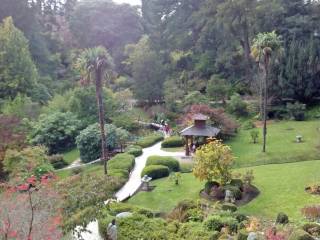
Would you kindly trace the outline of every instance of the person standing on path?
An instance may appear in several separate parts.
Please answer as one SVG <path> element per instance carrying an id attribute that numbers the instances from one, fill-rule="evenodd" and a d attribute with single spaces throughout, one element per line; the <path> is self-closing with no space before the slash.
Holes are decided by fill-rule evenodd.
<path id="1" fill-rule="evenodd" d="M 105 239 L 110 240 L 117 240 L 117 230 L 116 221 L 114 218 L 111 223 L 108 225 L 107 230 L 107 238 Z"/>

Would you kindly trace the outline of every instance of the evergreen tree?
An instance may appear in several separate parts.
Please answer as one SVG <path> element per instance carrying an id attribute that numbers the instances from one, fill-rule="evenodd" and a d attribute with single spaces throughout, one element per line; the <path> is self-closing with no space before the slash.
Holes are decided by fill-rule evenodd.
<path id="1" fill-rule="evenodd" d="M 15 98 L 18 93 L 25 94 L 30 97 L 37 84 L 38 74 L 36 67 L 32 60 L 31 55 L 29 51 L 28 40 L 24 36 L 22 32 L 14 26 L 12 18 L 8 17 L 9 18 L 4 19 L 3 23 L 0 27 L 0 98 Z"/>

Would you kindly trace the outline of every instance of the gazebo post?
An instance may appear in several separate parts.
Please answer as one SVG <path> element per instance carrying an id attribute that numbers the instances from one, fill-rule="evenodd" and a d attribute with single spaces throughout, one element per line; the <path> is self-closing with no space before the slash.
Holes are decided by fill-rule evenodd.
<path id="1" fill-rule="evenodd" d="M 186 136 L 185 139 L 185 143 L 186 141 L 185 145 L 186 151 L 185 149 L 186 156 L 190 156 L 189 146 L 188 142 L 189 138 L 189 136 Z"/>

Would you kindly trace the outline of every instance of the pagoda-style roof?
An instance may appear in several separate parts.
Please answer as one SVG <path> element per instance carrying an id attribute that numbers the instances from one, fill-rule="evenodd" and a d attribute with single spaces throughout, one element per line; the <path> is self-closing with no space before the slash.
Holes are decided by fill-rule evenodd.
<path id="1" fill-rule="evenodd" d="M 191 126 L 186 128 L 179 133 L 183 136 L 196 136 L 211 137 L 215 137 L 219 134 L 221 130 L 217 128 L 207 125 L 206 125 L 202 127 L 198 127 L 193 125 Z"/>

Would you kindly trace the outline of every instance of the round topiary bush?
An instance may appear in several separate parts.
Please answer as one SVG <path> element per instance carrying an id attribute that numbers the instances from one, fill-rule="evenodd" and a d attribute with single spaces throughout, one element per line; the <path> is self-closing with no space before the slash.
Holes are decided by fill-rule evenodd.
<path id="1" fill-rule="evenodd" d="M 279 212 L 276 219 L 276 223 L 281 224 L 285 224 L 289 223 L 289 219 L 287 215 L 284 213 L 280 212 L 280 214 Z"/>
<path id="2" fill-rule="evenodd" d="M 151 166 L 146 166 L 143 170 L 141 174 L 142 178 L 145 175 L 147 175 L 153 179 L 156 179 L 165 177 L 169 176 L 169 168 L 167 166 L 159 165 L 149 165 Z"/>
<path id="3" fill-rule="evenodd" d="M 171 171 L 175 171 L 175 172 L 179 171 L 180 167 L 178 160 L 172 157 L 158 156 L 151 156 L 147 158 L 146 166 L 153 165 L 160 165 L 167 166 Z"/>
<path id="4" fill-rule="evenodd" d="M 311 235 L 304 231 L 300 229 L 293 231 L 291 235 L 289 236 L 288 240 L 314 240 L 314 239 Z"/>
<path id="5" fill-rule="evenodd" d="M 184 140 L 179 136 L 174 136 L 167 138 L 162 142 L 161 147 L 163 148 L 167 148 L 182 147 L 184 144 Z"/>
<path id="6" fill-rule="evenodd" d="M 142 147 L 142 148 L 146 148 L 151 146 L 162 140 L 163 140 L 163 136 L 160 134 L 153 134 L 146 136 L 138 140 L 136 144 Z"/>
<path id="7" fill-rule="evenodd" d="M 137 145 L 132 145 L 128 147 L 127 146 L 126 153 L 127 153 L 136 157 L 141 156 L 143 152 L 141 147 Z"/>

